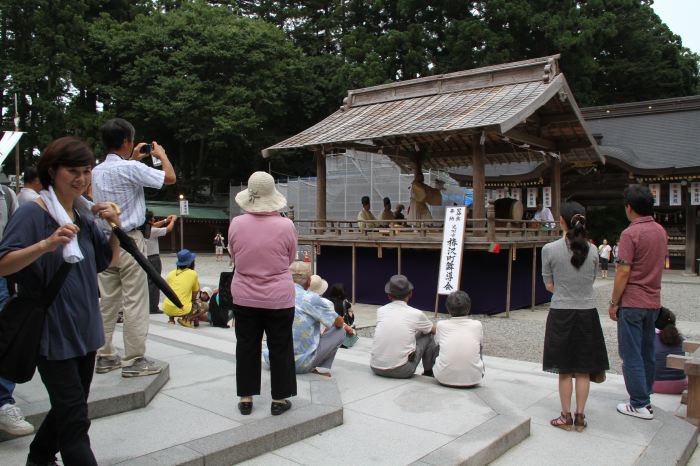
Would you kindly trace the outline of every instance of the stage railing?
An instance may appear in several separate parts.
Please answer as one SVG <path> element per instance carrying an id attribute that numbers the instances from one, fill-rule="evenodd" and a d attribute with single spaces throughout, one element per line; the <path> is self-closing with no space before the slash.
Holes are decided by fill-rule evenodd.
<path id="1" fill-rule="evenodd" d="M 294 222 L 300 235 L 306 235 L 329 239 L 386 239 L 394 237 L 398 239 L 403 238 L 422 238 L 433 241 L 441 241 L 444 221 L 436 219 L 416 220 L 349 220 L 327 219 L 325 220 L 295 220 Z M 493 242 L 501 241 L 536 240 L 550 240 L 560 237 L 560 231 L 552 224 L 544 224 L 538 221 L 492 218 L 467 219 L 465 227 L 465 233 L 467 240 L 472 239 Z"/>

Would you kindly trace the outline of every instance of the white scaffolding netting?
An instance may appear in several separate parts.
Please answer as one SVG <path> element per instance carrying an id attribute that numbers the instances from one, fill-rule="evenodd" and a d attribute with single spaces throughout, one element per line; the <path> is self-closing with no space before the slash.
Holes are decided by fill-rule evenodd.
<path id="1" fill-rule="evenodd" d="M 326 165 L 327 181 L 326 213 L 329 220 L 354 220 L 361 209 L 361 198 L 369 195 L 371 208 L 377 219 L 383 208 L 383 198 L 388 197 L 391 201 L 393 211 L 400 202 L 405 207 L 404 216 L 410 202 L 410 186 L 414 175 L 402 173 L 398 166 L 384 155 L 349 150 L 345 153 L 336 155 L 327 155 Z M 288 209 L 293 208 L 295 220 L 316 220 L 316 178 L 279 178 L 276 184 L 277 189 L 286 197 Z M 471 191 L 461 187 L 445 172 L 428 170 L 424 172 L 424 183 L 434 187 L 438 179 L 442 184 L 443 206 L 428 206 L 434 219 L 443 219 L 445 205 L 465 205 Z M 237 214 L 239 210 L 233 201 L 234 195 L 246 186 L 231 186 L 232 216 Z M 300 234 L 308 233 L 303 225 L 299 225 Z"/>

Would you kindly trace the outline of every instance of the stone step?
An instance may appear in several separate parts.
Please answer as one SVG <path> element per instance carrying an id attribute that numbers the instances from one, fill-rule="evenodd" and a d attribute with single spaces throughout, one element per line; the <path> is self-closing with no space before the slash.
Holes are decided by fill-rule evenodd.
<path id="1" fill-rule="evenodd" d="M 155 361 L 164 368 L 158 375 L 128 378 L 121 377 L 121 372 L 117 370 L 104 374 L 95 374 L 93 380 L 88 401 L 89 419 L 96 419 L 142 408 L 148 405 L 154 397 L 168 381 L 170 377 L 169 365 L 161 361 Z M 50 409 L 48 394 L 37 371 L 33 379 L 28 383 L 17 385 L 14 393 L 16 404 L 21 410 L 27 421 L 34 425 L 36 430 L 41 423 Z M 17 438 L 0 431 L 0 442 Z"/>

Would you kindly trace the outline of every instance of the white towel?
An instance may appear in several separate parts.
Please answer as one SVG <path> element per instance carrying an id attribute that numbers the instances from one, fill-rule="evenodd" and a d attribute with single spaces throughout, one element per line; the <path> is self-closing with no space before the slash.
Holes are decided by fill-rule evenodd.
<path id="1" fill-rule="evenodd" d="M 57 198 L 51 185 L 48 190 L 41 190 L 40 195 L 47 208 L 50 215 L 60 225 L 72 224 L 73 222 L 64 208 Z M 77 235 L 63 249 L 63 256 L 65 261 L 69 263 L 76 263 L 84 259 L 84 257 L 80 249 Z M 92 203 L 80 195 L 74 202 L 74 207 L 78 212 L 79 215 L 89 221 L 93 221 L 94 217 L 91 211 Z"/>

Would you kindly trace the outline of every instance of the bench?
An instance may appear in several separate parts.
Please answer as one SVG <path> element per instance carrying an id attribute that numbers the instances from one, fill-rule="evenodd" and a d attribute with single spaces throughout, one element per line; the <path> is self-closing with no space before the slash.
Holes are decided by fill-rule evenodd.
<path id="1" fill-rule="evenodd" d="M 670 368 L 679 369 L 684 371 L 688 378 L 688 389 L 682 393 L 681 403 L 687 404 L 687 419 L 694 424 L 700 423 L 700 342 L 687 340 L 683 342 L 683 351 L 687 353 L 687 356 L 677 355 L 671 355 L 667 356 L 666 365 Z"/>

